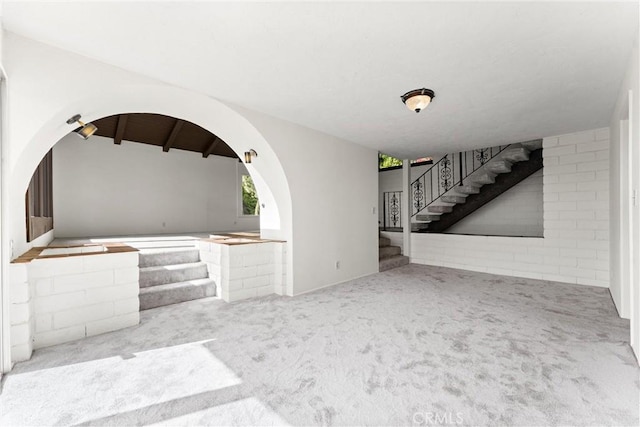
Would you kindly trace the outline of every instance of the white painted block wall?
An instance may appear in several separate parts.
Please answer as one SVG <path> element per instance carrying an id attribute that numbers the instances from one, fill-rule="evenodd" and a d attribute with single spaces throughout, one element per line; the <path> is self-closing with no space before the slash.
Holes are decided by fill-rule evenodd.
<path id="1" fill-rule="evenodd" d="M 95 136 L 85 141 L 71 133 L 55 145 L 53 151 L 53 193 L 56 237 L 75 237 L 216 231 L 256 230 L 260 228 L 260 217 L 240 215 L 240 173 L 247 173 L 243 164 L 236 159 L 217 156 L 203 158 L 201 154 L 174 149 L 165 154 L 160 147 L 125 141 L 116 146 L 110 138 Z"/>
<path id="2" fill-rule="evenodd" d="M 29 264 L 29 280 L 34 292 L 34 312 L 35 324 L 34 345 L 35 349 L 132 326 L 139 323 L 139 307 L 138 256 L 137 252 L 120 253 L 78 256 L 61 258 L 35 259 Z"/>
<path id="3" fill-rule="evenodd" d="M 286 292 L 286 242 L 264 242 L 234 245 L 201 240 L 199 246 L 202 261 L 207 263 L 209 275 L 216 283 L 216 295 L 220 296 L 226 303 L 254 297 L 269 295 L 275 293 L 283 296 Z"/>
<path id="4" fill-rule="evenodd" d="M 34 331 L 33 314 L 33 304 L 31 287 L 29 283 L 27 264 L 21 263 L 17 264 L 10 264 L 11 296 L 10 315 L 11 331 L 10 335 L 11 341 L 11 354 L 12 362 L 16 362 L 28 360 L 31 356 L 33 349 L 33 335 Z"/>
<path id="5" fill-rule="evenodd" d="M 609 287 L 609 127 L 543 139 L 544 170 L 543 177 L 544 238 L 530 238 L 412 233 L 411 262 L 499 274 L 605 287 Z"/>
<path id="6" fill-rule="evenodd" d="M 32 350 L 132 326 L 139 324 L 139 276 L 137 252 L 126 252 L 52 258 L 37 258 L 27 263 L 12 263 L 11 286 L 12 291 L 11 324 L 12 362 L 29 360 Z"/>

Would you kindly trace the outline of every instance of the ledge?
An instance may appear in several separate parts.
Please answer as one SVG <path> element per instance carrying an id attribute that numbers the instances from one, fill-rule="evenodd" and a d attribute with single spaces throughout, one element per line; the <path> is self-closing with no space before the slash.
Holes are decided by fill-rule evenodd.
<path id="1" fill-rule="evenodd" d="M 280 240 L 262 239 L 259 237 L 259 233 L 242 232 L 240 233 L 230 233 L 211 235 L 209 239 L 200 239 L 206 242 L 227 245 L 231 246 L 236 245 L 241 245 L 265 243 L 273 242 L 278 243 L 286 243 L 286 241 Z"/>
<path id="2" fill-rule="evenodd" d="M 138 249 L 132 247 L 121 243 L 105 243 L 107 244 L 91 245 L 76 245 L 64 246 L 42 247 L 35 247 L 31 249 L 15 259 L 10 262 L 12 263 L 28 263 L 36 259 L 49 259 L 99 255 L 132 252 L 138 252 Z M 57 249 L 67 249 L 71 250 L 78 249 L 86 249 L 86 252 L 80 252 L 64 253 L 48 255 L 43 255 L 43 252 L 47 250 L 54 250 Z M 101 247 L 105 250 L 98 251 L 92 250 L 92 248 Z"/>

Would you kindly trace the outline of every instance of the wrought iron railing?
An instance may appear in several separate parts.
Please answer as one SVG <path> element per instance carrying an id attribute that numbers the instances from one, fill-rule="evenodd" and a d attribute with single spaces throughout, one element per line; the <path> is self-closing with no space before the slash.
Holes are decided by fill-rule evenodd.
<path id="1" fill-rule="evenodd" d="M 383 192 L 383 229 L 396 228 L 402 228 L 402 220 L 401 216 L 402 210 L 402 191 L 395 191 L 391 192 Z"/>
<path id="2" fill-rule="evenodd" d="M 415 180 L 411 183 L 412 211 L 412 217 L 418 214 L 432 204 L 455 186 L 464 184 L 465 179 L 508 147 L 510 145 L 503 145 L 451 154 L 447 154 Z"/>

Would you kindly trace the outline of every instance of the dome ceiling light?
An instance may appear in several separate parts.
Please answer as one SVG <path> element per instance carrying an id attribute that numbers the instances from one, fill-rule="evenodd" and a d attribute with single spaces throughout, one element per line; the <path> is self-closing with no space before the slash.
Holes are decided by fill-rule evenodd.
<path id="1" fill-rule="evenodd" d="M 412 90 L 408 92 L 401 96 L 402 101 L 409 109 L 418 113 L 427 107 L 435 96 L 434 90 L 424 88 Z"/>

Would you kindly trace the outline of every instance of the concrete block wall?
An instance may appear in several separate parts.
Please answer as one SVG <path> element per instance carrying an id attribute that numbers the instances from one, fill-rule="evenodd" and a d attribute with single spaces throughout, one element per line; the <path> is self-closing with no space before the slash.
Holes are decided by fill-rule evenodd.
<path id="1" fill-rule="evenodd" d="M 434 234 L 412 234 L 412 247 L 411 262 L 423 264 L 443 266 L 499 274 L 605 287 L 609 287 L 609 128 L 603 128 L 543 139 L 543 155 L 544 159 L 543 182 L 544 238 L 531 238 Z"/>
<path id="2" fill-rule="evenodd" d="M 247 244 L 228 244 L 202 240 L 199 244 L 201 260 L 207 263 L 210 277 L 216 282 L 217 293 L 224 301 L 229 302 L 276 293 L 282 295 L 286 282 L 286 242 L 259 242 Z"/>
<path id="3" fill-rule="evenodd" d="M 14 362 L 28 359 L 31 355 L 31 350 L 70 341 L 139 324 L 138 252 L 106 253 L 34 259 L 27 263 L 12 264 L 13 272 L 12 318 L 15 317 L 16 327 L 12 332 L 12 358 Z M 26 306 L 30 312 L 27 316 Z M 28 343 L 23 342 L 26 336 Z"/>
<path id="4" fill-rule="evenodd" d="M 28 360 L 31 356 L 33 349 L 33 335 L 34 329 L 32 291 L 29 283 L 28 276 L 27 264 L 10 264 L 11 294 L 11 307 L 10 312 L 11 334 L 11 349 L 12 361 L 16 362 Z"/>

